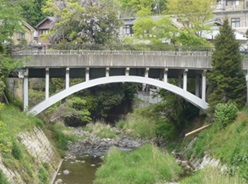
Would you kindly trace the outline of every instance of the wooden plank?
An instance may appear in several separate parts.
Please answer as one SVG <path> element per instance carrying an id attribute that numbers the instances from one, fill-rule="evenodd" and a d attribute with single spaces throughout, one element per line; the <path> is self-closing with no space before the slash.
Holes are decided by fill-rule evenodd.
<path id="1" fill-rule="evenodd" d="M 197 129 L 194 130 L 190 132 L 185 134 L 185 138 L 186 137 L 193 134 L 205 129 L 207 128 L 212 124 L 207 124 L 209 125 L 206 125 Z"/>

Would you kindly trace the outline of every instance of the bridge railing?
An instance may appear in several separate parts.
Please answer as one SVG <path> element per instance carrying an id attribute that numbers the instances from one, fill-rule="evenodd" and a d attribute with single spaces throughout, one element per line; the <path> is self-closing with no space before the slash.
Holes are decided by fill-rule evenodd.
<path id="1" fill-rule="evenodd" d="M 33 49 L 31 50 L 21 50 L 13 52 L 12 55 L 59 55 L 158 55 L 177 56 L 185 55 L 188 56 L 211 56 L 212 52 L 210 51 L 183 51 L 179 50 L 175 51 L 144 51 L 124 50 L 51 50 L 41 49 L 43 50 L 37 49 Z"/>

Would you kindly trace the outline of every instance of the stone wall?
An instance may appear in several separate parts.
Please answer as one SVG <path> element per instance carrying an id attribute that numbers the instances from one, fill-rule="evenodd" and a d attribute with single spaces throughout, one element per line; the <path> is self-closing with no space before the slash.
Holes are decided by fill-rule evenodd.
<path id="1" fill-rule="evenodd" d="M 36 163 L 37 163 L 37 168 L 43 164 L 41 163 L 48 163 L 50 166 L 51 181 L 57 169 L 58 165 L 60 161 L 60 157 L 57 153 L 55 149 L 46 136 L 42 130 L 42 129 L 36 127 L 31 131 L 25 131 L 21 132 L 18 136 L 18 140 L 24 145 L 30 155 L 30 156 L 34 158 Z M 6 167 L 3 163 L 1 157 L 0 158 L 0 169 L 6 177 L 7 177 L 11 184 L 22 184 L 26 183 L 23 180 L 23 179 L 18 171 L 11 170 Z M 37 175 L 38 177 L 38 172 Z"/>

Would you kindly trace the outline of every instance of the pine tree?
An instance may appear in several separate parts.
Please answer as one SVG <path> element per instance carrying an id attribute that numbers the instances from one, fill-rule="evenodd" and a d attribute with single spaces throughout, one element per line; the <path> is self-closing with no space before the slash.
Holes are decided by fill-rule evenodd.
<path id="1" fill-rule="evenodd" d="M 215 50 L 212 56 L 212 65 L 213 69 L 208 73 L 208 79 L 210 83 L 211 89 L 211 93 L 209 96 L 208 101 L 210 105 L 210 111 L 215 109 L 215 106 L 219 103 L 225 103 L 230 101 L 235 102 L 238 107 L 244 106 L 246 101 L 246 84 L 245 75 L 242 69 L 242 57 L 239 50 L 239 42 L 235 39 L 235 35 L 232 29 L 227 20 L 225 20 L 223 25 L 220 29 L 220 34 L 216 36 L 215 43 Z"/>

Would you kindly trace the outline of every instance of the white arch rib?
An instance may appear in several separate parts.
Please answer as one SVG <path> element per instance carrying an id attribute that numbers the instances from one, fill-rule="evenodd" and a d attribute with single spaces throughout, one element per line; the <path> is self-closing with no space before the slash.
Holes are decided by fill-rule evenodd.
<path id="1" fill-rule="evenodd" d="M 37 115 L 57 102 L 81 90 L 89 88 L 95 86 L 103 84 L 112 83 L 127 82 L 131 82 L 151 85 L 168 90 L 182 97 L 199 108 L 204 110 L 208 108 L 208 103 L 196 96 L 191 93 L 190 93 L 183 89 L 176 86 L 163 81 L 157 80 L 155 79 L 136 76 L 109 76 L 111 77 L 106 77 L 94 79 L 84 82 L 75 85 L 61 91 L 38 104 L 31 109 L 30 110 L 27 114 Z"/>

